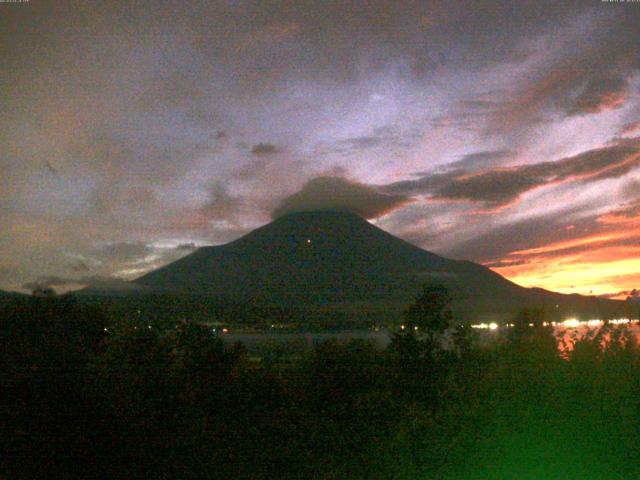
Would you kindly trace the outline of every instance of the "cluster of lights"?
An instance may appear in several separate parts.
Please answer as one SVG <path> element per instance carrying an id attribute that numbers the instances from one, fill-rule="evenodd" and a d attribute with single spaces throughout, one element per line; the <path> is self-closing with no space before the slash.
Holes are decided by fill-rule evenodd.
<path id="1" fill-rule="evenodd" d="M 494 322 L 492 322 L 488 324 L 487 323 L 483 323 L 471 325 L 472 328 L 477 329 L 484 329 L 495 330 L 498 328 L 498 324 Z"/>
<path id="2" fill-rule="evenodd" d="M 403 324 L 401 326 L 400 324 L 400 329 L 404 331 L 407 327 Z M 414 331 L 418 331 L 419 329 L 419 327 L 417 326 L 415 326 L 413 327 Z M 377 331 L 380 329 L 376 328 L 376 332 Z"/>
<path id="3" fill-rule="evenodd" d="M 621 319 L 617 319 L 609 320 L 609 323 L 612 324 L 616 325 L 621 324 L 637 323 L 640 321 L 638 320 L 631 320 L 627 318 L 619 318 Z"/>
<path id="4" fill-rule="evenodd" d="M 219 330 L 221 331 L 219 332 L 223 333 L 227 333 L 230 331 L 226 328 L 223 328 Z M 218 329 L 216 328 L 212 328 L 211 331 L 212 334 L 214 334 L 218 332 Z"/>
<path id="5" fill-rule="evenodd" d="M 600 319 L 593 319 L 585 321 L 581 321 L 574 318 L 572 318 L 562 322 L 558 324 L 566 328 L 574 328 L 582 326 L 595 327 L 603 325 L 605 322 Z M 608 323 L 614 325 L 632 324 L 636 324 L 640 321 L 626 318 L 620 318 L 608 320 Z M 552 325 L 556 326 L 556 323 L 552 321 Z"/>
<path id="6" fill-rule="evenodd" d="M 575 318 L 570 318 L 560 322 L 543 322 L 543 327 L 551 326 L 555 327 L 558 326 L 566 328 L 576 328 L 582 326 L 594 327 L 603 325 L 605 321 L 598 319 L 593 319 L 585 321 L 581 321 Z M 470 325 L 473 329 L 482 329 L 495 330 L 499 328 L 498 324 L 494 322 L 489 323 L 483 323 Z M 639 323 L 639 320 L 631 320 L 627 318 L 621 318 L 617 319 L 608 320 L 608 323 L 614 325 L 631 324 L 631 323 L 635 324 Z M 504 327 L 514 327 L 514 323 L 506 323 Z M 533 327 L 534 323 L 529 323 L 528 326 Z"/>

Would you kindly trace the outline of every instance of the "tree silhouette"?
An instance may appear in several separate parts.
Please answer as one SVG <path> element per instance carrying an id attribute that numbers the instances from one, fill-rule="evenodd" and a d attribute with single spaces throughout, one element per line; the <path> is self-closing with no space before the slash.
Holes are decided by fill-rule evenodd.
<path id="1" fill-rule="evenodd" d="M 430 339 L 434 339 L 445 332 L 451 325 L 453 316 L 450 305 L 452 299 L 448 290 L 444 285 L 436 283 L 428 283 L 423 286 L 422 290 L 413 303 L 404 313 L 405 325 L 409 332 L 419 332 L 419 335 L 425 336 Z"/>

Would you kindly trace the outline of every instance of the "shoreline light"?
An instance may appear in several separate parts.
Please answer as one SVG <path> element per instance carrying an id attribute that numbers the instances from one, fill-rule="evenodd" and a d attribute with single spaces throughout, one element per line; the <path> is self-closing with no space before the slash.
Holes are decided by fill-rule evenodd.
<path id="1" fill-rule="evenodd" d="M 582 326 L 591 327 L 596 327 L 603 326 L 606 322 L 612 325 L 635 324 L 640 323 L 640 320 L 625 318 L 612 319 L 605 322 L 601 319 L 579 320 L 576 318 L 569 318 L 560 322 L 542 322 L 544 327 L 553 326 L 551 327 L 573 328 L 577 328 Z M 501 326 L 497 322 L 472 324 L 470 328 L 488 330 L 496 330 L 502 327 L 514 327 L 514 323 L 508 323 Z M 534 327 L 534 323 L 529 323 L 528 327 Z"/>
<path id="2" fill-rule="evenodd" d="M 567 328 L 575 328 L 579 326 L 580 326 L 580 321 L 575 318 L 569 318 L 571 319 L 564 320 L 562 323 L 563 326 Z"/>

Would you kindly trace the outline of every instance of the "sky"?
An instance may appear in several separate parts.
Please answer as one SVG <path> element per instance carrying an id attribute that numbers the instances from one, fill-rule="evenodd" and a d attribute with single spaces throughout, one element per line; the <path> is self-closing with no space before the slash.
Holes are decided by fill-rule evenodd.
<path id="1" fill-rule="evenodd" d="M 562 292 L 624 297 L 640 283 L 640 2 L 578 1 L 310 1 L 65 1 L 0 2 L 0 289 L 17 290 L 49 285 L 61 290 L 87 285 L 119 285 L 205 245 L 223 244 L 290 211 L 347 207 L 395 235 L 440 255 L 479 262 L 523 286 L 538 286 Z"/>

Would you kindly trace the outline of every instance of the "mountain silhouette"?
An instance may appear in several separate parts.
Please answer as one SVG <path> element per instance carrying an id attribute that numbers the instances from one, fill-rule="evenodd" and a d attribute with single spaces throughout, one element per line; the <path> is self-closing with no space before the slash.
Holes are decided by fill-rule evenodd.
<path id="1" fill-rule="evenodd" d="M 573 295 L 563 295 L 540 289 L 525 289 L 485 267 L 468 261 L 452 260 L 421 249 L 382 230 L 353 213 L 338 211 L 290 213 L 225 245 L 200 248 L 188 256 L 138 278 L 134 283 L 152 291 L 207 295 L 221 295 L 243 301 L 254 301 L 275 305 L 299 305 L 338 310 L 375 310 L 397 315 L 426 282 L 444 283 L 453 294 L 455 311 L 461 319 L 491 319 L 495 316 L 511 315 L 523 307 L 542 307 L 556 315 L 614 316 L 620 308 L 620 302 Z"/>
<path id="2" fill-rule="evenodd" d="M 13 291 L 10 291 L 0 290 L 0 297 L 22 297 L 26 296 L 25 294 Z"/>

